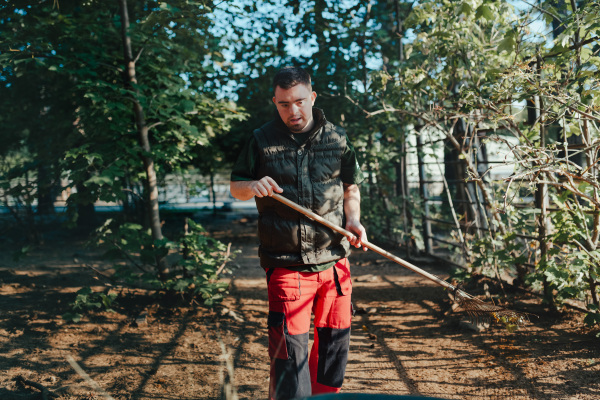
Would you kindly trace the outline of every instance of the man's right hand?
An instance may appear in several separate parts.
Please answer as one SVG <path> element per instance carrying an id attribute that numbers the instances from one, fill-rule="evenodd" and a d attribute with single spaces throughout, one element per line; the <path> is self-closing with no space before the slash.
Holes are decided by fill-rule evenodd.
<path id="1" fill-rule="evenodd" d="M 282 193 L 283 189 L 279 187 L 279 185 L 270 177 L 266 176 L 257 181 L 251 181 L 250 187 L 253 194 L 258 197 L 271 196 L 273 192 Z"/>
<path id="2" fill-rule="evenodd" d="M 254 197 L 261 197 L 270 196 L 275 192 L 282 193 L 283 189 L 270 177 L 267 176 L 255 181 L 230 181 L 230 189 L 232 196 L 240 200 L 248 200 Z"/>

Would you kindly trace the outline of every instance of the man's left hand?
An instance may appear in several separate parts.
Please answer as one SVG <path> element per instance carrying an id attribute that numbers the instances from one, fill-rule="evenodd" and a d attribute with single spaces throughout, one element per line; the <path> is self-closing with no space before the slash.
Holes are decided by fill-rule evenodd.
<path id="1" fill-rule="evenodd" d="M 357 248 L 362 247 L 365 252 L 368 248 L 363 243 L 368 243 L 366 231 L 363 225 L 358 221 L 347 220 L 346 224 L 345 229 L 355 234 L 351 237 L 347 237 L 351 245 Z"/>

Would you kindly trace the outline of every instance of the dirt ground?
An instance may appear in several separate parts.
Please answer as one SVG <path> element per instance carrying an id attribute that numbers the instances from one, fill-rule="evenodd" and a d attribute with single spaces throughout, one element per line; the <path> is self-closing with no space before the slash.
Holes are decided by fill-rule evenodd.
<path id="1" fill-rule="evenodd" d="M 67 311 L 76 291 L 85 285 L 101 290 L 107 282 L 88 267 L 108 272 L 110 265 L 101 260 L 98 252 L 83 248 L 82 241 L 55 236 L 17 263 L 11 259 L 12 249 L 5 248 L 0 257 L 0 400 L 41 398 L 39 390 L 18 382 L 17 377 L 42 385 L 64 399 L 101 399 L 100 390 L 81 377 L 66 360 L 70 355 L 93 381 L 116 399 L 223 399 L 223 388 L 232 388 L 240 399 L 265 399 L 267 395 L 268 370 L 266 329 L 267 311 L 266 283 L 256 255 L 255 221 L 248 219 L 221 218 L 201 221 L 211 233 L 242 252 L 235 261 L 229 296 L 215 311 L 186 305 L 161 304 L 149 293 L 114 287 L 119 296 L 116 313 L 102 312 L 88 316 L 78 323 L 67 323 L 59 317 Z M 350 357 L 343 392 L 426 396 L 449 399 L 600 399 L 600 342 L 595 331 L 583 327 L 583 313 L 571 310 L 551 314 L 537 304 L 539 300 L 523 293 L 510 293 L 513 308 L 538 315 L 521 330 L 511 334 L 498 325 L 476 331 L 461 312 L 451 312 L 451 303 L 445 291 L 429 281 L 371 252 L 364 253 L 355 251 L 351 257 L 353 277 L 353 302 L 358 311 L 353 319 Z M 438 262 L 416 259 L 413 263 L 444 278 L 448 276 L 447 267 Z"/>

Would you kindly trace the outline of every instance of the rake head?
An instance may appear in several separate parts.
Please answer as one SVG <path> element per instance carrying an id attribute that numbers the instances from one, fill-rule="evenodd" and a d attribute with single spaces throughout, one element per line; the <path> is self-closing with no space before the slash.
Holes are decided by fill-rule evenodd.
<path id="1" fill-rule="evenodd" d="M 499 306 L 493 304 L 489 304 L 468 294 L 460 289 L 456 288 L 454 292 L 454 299 L 458 304 L 469 316 L 473 322 L 478 324 L 482 322 L 495 322 L 504 324 L 509 331 L 513 331 L 526 323 L 529 319 L 529 314 L 515 311 Z"/>

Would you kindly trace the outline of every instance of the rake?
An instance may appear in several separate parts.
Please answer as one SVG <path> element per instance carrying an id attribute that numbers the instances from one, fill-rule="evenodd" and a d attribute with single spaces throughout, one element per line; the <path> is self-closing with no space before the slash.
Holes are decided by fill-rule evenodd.
<path id="1" fill-rule="evenodd" d="M 476 323 L 487 321 L 502 322 L 506 327 L 515 326 L 519 326 L 525 323 L 528 318 L 528 314 L 514 311 L 503 307 L 487 303 L 470 295 L 459 288 L 432 274 L 416 266 L 369 242 L 362 242 L 363 246 L 418 274 L 451 291 L 452 291 L 455 300 L 458 304 L 469 316 Z M 311 211 L 278 194 L 273 193 L 271 197 L 313 220 L 324 225 L 333 230 L 347 237 L 355 236 L 353 233 L 330 222 Z"/>

